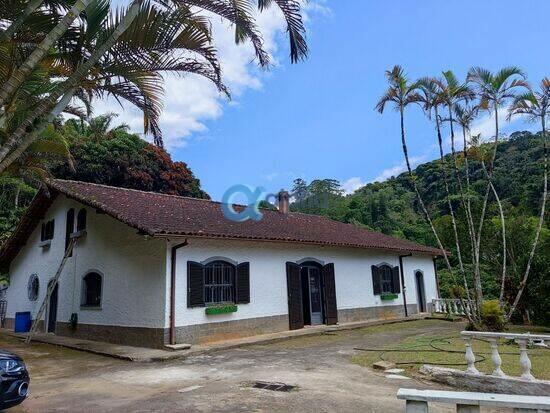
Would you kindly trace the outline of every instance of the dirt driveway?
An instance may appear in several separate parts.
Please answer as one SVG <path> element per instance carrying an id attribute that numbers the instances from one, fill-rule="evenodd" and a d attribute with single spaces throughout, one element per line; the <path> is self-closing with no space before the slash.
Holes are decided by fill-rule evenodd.
<path id="1" fill-rule="evenodd" d="M 142 364 L 122 361 L 43 344 L 24 345 L 11 337 L 0 336 L 0 347 L 14 351 L 25 359 L 31 375 L 30 397 L 22 405 L 10 411 L 17 412 L 56 411 L 79 412 L 148 412 L 152 411 L 219 412 L 275 411 L 284 412 L 404 412 L 404 402 L 396 400 L 395 395 L 399 387 L 434 388 L 438 386 L 413 379 L 388 379 L 385 375 L 351 363 L 350 359 L 357 352 L 354 347 L 373 347 L 385 345 L 397 339 L 413 335 L 460 331 L 460 325 L 443 321 L 424 320 L 327 334 L 321 336 L 292 339 L 278 343 L 230 350 L 163 363 Z M 250 385 L 255 381 L 281 382 L 297 386 L 293 391 L 281 392 L 254 388 Z M 429 411 L 454 411 L 451 407 L 437 407 Z"/>

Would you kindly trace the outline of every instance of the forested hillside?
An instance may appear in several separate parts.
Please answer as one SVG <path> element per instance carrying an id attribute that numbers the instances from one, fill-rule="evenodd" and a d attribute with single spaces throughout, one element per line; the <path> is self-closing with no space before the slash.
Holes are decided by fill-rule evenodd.
<path id="1" fill-rule="evenodd" d="M 421 214 L 407 174 L 403 173 L 386 181 L 371 183 L 350 195 L 344 196 L 337 182 L 329 179 L 313 181 L 309 184 L 300 179 L 295 180 L 294 192 L 296 201 L 291 205 L 291 210 L 326 215 L 337 220 L 352 223 L 399 237 L 436 246 L 432 232 Z M 512 295 L 519 283 L 521 273 L 524 269 L 540 209 L 543 181 L 543 149 L 541 136 L 525 132 L 516 132 L 498 146 L 494 175 L 495 186 L 502 201 L 507 222 L 508 242 L 508 279 L 507 294 Z M 441 174 L 440 160 L 418 165 L 415 172 L 420 190 L 446 248 L 452 252 L 455 248 L 452 229 Z M 550 288 L 550 231 L 546 220 L 522 304 L 529 308 L 531 316 L 538 322 L 550 323 L 550 301 L 548 292 Z M 501 253 L 500 223 L 497 205 L 492 196 L 488 205 L 488 218 L 483 226 L 482 265 L 484 289 L 491 298 L 498 298 L 499 275 L 502 270 L 500 257 Z M 471 191 L 469 196 L 474 207 L 474 222 L 478 219 L 483 190 L 487 185 L 480 167 L 471 161 Z M 441 265 L 440 272 L 442 295 L 453 296 L 458 288 Z M 459 236 L 465 239 L 468 235 L 464 217 L 460 207 L 460 200 L 457 195 L 452 201 L 458 216 Z M 470 252 L 464 250 L 466 269 L 471 261 Z M 480 146 L 480 150 L 489 150 L 490 144 Z M 451 258 L 452 264 L 456 266 L 456 252 Z M 444 160 L 450 163 L 450 156 Z"/>

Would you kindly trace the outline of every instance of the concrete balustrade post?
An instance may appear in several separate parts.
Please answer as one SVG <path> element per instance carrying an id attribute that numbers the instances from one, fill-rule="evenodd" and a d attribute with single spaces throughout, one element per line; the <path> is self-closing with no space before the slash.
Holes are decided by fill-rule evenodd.
<path id="1" fill-rule="evenodd" d="M 465 355 L 465 359 L 467 363 L 467 367 L 466 372 L 474 374 L 479 374 L 479 372 L 475 366 L 475 355 L 472 349 L 471 344 L 472 340 L 468 337 L 466 337 L 465 339 L 464 337 L 466 349 Z"/>
<path id="2" fill-rule="evenodd" d="M 520 357 L 519 361 L 522 372 L 521 378 L 527 380 L 532 381 L 536 378 L 531 374 L 531 362 L 528 356 L 527 349 L 527 345 L 528 339 L 515 339 L 518 344 L 520 352 Z"/>
<path id="3" fill-rule="evenodd" d="M 501 377 L 505 377 L 506 376 L 502 369 L 501 370 L 502 360 L 498 351 L 498 340 L 495 338 L 488 339 L 491 347 L 492 354 L 491 358 L 493 363 L 494 369 L 492 374 L 495 376 Z"/>

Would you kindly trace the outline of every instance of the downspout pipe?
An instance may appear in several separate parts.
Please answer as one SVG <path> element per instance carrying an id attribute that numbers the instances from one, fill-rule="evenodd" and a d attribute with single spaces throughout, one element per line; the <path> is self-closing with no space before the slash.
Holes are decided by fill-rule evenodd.
<path id="1" fill-rule="evenodd" d="M 170 317 L 169 340 L 171 345 L 176 345 L 175 328 L 175 317 L 176 295 L 176 274 L 177 254 L 177 250 L 188 245 L 187 238 L 185 241 L 176 245 L 172 246 L 171 251 L 171 270 L 170 293 Z"/>
<path id="2" fill-rule="evenodd" d="M 406 288 L 404 276 L 403 259 L 405 257 L 407 257 L 412 256 L 412 252 L 408 254 L 399 256 L 399 261 L 401 277 L 401 281 L 403 294 L 403 302 L 405 314 L 405 317 L 408 317 L 408 313 L 406 295 Z"/>

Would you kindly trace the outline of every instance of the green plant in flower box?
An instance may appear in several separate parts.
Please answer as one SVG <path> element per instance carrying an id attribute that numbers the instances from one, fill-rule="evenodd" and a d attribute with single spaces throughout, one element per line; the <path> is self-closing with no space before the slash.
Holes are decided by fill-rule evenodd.
<path id="1" fill-rule="evenodd" d="M 238 306 L 234 304 L 218 304 L 220 305 L 215 305 L 206 307 L 205 312 L 208 315 L 212 315 L 230 313 L 235 312 L 238 310 Z"/>
<path id="2" fill-rule="evenodd" d="M 382 294 L 380 298 L 384 301 L 390 301 L 398 298 L 398 295 L 394 293 L 385 293 L 387 294 Z"/>

